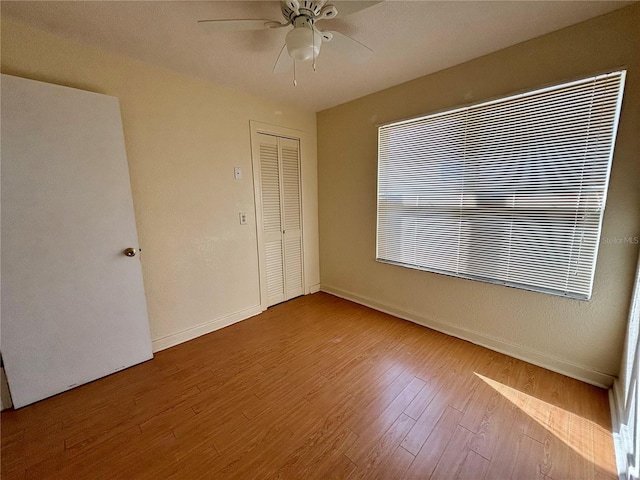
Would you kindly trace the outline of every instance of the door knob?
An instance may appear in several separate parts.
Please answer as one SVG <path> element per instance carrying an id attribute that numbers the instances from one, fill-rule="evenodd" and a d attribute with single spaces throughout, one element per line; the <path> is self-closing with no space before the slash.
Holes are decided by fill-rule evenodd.
<path id="1" fill-rule="evenodd" d="M 137 251 L 135 248 L 131 247 L 125 249 L 123 253 L 127 256 L 129 257 L 133 257 L 136 255 Z"/>

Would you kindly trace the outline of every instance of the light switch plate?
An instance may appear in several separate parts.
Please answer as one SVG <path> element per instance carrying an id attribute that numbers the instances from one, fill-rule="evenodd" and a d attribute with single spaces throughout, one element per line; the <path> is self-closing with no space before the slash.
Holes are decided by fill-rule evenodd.
<path id="1" fill-rule="evenodd" d="M 237 181 L 238 180 L 242 179 L 242 171 L 241 167 L 234 167 L 234 177 Z"/>
<path id="2" fill-rule="evenodd" d="M 242 225 L 246 225 L 247 223 L 247 214 L 244 212 L 240 212 L 239 214 L 240 224 Z"/>

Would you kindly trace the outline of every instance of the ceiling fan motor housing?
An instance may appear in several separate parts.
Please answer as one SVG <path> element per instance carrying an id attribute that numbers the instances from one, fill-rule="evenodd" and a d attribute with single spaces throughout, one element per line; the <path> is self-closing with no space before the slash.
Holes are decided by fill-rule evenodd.
<path id="1" fill-rule="evenodd" d="M 289 0 L 280 2 L 282 6 L 281 8 L 283 16 L 292 23 L 297 16 L 302 14 L 313 18 L 319 16 L 322 10 L 325 1 L 309 0 Z"/>

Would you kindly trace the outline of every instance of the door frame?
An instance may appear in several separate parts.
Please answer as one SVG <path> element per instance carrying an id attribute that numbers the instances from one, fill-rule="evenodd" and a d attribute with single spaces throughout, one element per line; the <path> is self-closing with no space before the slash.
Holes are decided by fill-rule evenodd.
<path id="1" fill-rule="evenodd" d="M 303 188 L 303 177 L 304 173 L 303 162 L 303 144 L 307 139 L 307 133 L 303 131 L 250 120 L 252 171 L 254 193 L 256 236 L 257 240 L 260 295 L 260 307 L 263 312 L 267 309 L 266 255 L 263 234 L 263 216 L 261 175 L 258 134 L 262 134 L 292 139 L 299 141 L 299 158 L 300 174 L 299 183 L 300 187 L 301 217 L 302 275 L 303 290 L 304 294 L 308 293 L 307 288 L 305 262 L 305 251 L 304 202 L 305 194 Z"/>

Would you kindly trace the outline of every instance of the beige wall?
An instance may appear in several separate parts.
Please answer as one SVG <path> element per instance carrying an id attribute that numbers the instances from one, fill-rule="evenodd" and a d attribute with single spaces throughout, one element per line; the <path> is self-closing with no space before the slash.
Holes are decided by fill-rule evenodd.
<path id="1" fill-rule="evenodd" d="M 628 74 L 603 229 L 603 237 L 631 237 L 640 235 L 640 15 L 640 3 L 624 9 L 559 31 L 319 113 L 318 132 L 321 288 L 444 331 L 595 383 L 607 385 L 618 372 L 638 244 L 601 244 L 592 301 L 586 302 L 423 272 L 375 262 L 377 146 L 377 124 L 423 114 L 625 66 Z"/>
<path id="2" fill-rule="evenodd" d="M 260 298 L 249 122 L 253 120 L 305 131 L 307 140 L 302 146 L 302 160 L 305 256 L 305 277 L 307 290 L 318 286 L 317 173 L 315 113 L 290 108 L 158 68 L 2 19 L 1 65 L 3 73 L 69 86 L 118 97 L 121 107 L 140 245 L 151 330 L 155 348 L 163 348 L 259 312 Z M 236 181 L 233 177 L 234 166 L 243 168 L 243 180 Z M 240 211 L 249 213 L 249 225 L 239 225 Z"/>

